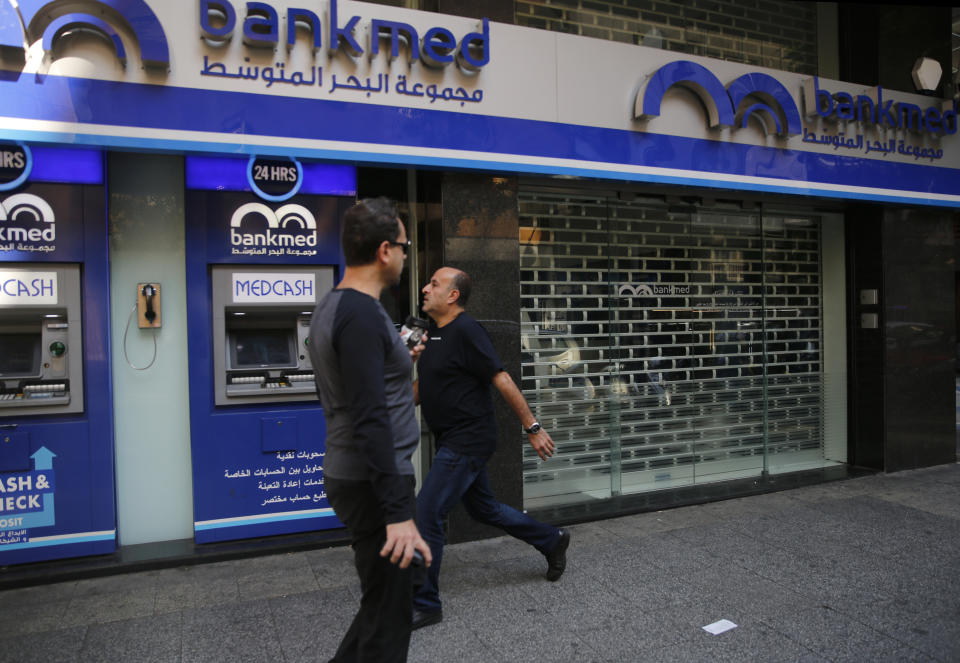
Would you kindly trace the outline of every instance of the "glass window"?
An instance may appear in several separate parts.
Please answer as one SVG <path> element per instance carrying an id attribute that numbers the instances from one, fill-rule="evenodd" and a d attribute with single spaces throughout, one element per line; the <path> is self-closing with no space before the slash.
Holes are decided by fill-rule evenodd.
<path id="1" fill-rule="evenodd" d="M 657 201 L 527 191 L 521 195 L 521 302 L 523 391 L 559 446 L 557 456 L 543 463 L 528 449 L 524 458 L 524 504 L 530 508 L 604 498 L 608 496 L 819 467 L 845 460 L 845 439 L 837 443 L 835 419 L 843 416 L 844 403 L 824 404 L 828 381 L 845 384 L 843 355 L 825 371 L 823 272 L 821 263 L 822 219 L 811 215 L 763 214 L 733 206 L 729 210 L 676 207 Z M 838 338 L 831 346 L 845 345 L 841 304 Z M 836 296 L 844 298 L 842 268 Z"/>

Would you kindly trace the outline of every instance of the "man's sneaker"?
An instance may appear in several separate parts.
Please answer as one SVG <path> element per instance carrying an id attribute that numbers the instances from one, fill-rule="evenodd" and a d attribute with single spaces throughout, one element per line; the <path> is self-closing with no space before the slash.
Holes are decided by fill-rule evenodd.
<path id="1" fill-rule="evenodd" d="M 441 622 L 443 618 L 442 610 L 427 612 L 423 612 L 414 608 L 412 626 L 412 630 L 415 630 Z"/>
<path id="2" fill-rule="evenodd" d="M 548 566 L 545 578 L 549 581 L 555 581 L 559 579 L 564 572 L 566 565 L 566 551 L 570 542 L 570 535 L 568 530 L 560 530 L 560 536 L 558 541 L 553 550 L 546 555 Z"/>

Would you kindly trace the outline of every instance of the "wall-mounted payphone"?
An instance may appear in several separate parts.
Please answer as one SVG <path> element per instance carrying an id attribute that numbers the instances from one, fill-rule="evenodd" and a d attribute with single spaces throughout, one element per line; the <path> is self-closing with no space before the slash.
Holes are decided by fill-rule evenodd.
<path id="1" fill-rule="evenodd" d="M 80 307 L 80 274 L 78 265 L 34 264 L 0 264 L 0 418 L 32 414 L 74 413 L 83 411 L 82 334 Z"/>
<path id="2" fill-rule="evenodd" d="M 211 280 L 212 285 L 215 403 L 221 405 L 316 400 L 314 371 L 306 348 L 313 308 L 319 293 L 326 293 L 334 286 L 334 272 L 331 266 L 289 266 L 274 268 L 221 265 L 212 267 Z"/>

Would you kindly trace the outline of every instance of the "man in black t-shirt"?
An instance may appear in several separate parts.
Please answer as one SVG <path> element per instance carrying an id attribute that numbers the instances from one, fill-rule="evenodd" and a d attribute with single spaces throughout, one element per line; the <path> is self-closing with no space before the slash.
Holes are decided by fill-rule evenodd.
<path id="1" fill-rule="evenodd" d="M 491 491 L 486 466 L 496 447 L 497 435 L 490 385 L 494 385 L 520 419 L 531 445 L 542 459 L 548 459 L 555 451 L 554 441 L 535 419 L 521 392 L 503 368 L 486 331 L 464 310 L 470 294 L 471 284 L 467 273 L 443 266 L 423 289 L 423 310 L 432 320 L 425 349 L 419 361 L 418 380 L 414 385 L 414 393 L 422 406 L 424 418 L 437 439 L 437 453 L 417 498 L 417 522 L 421 534 L 430 546 L 433 560 L 424 583 L 414 596 L 413 629 L 442 621 L 442 612 L 438 582 L 444 542 L 443 520 L 461 499 L 469 515 L 479 522 L 497 527 L 535 547 L 547 558 L 547 580 L 557 580 L 564 571 L 570 533 L 532 519 L 524 513 L 497 501 Z"/>

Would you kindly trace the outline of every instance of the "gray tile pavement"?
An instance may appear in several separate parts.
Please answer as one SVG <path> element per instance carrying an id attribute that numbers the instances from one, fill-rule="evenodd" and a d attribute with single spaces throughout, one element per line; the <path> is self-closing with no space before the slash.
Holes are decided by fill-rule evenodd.
<path id="1" fill-rule="evenodd" d="M 573 526 L 568 568 L 559 583 L 545 582 L 543 557 L 524 544 L 507 537 L 449 546 L 442 571 L 445 622 L 412 634 L 410 662 L 515 662 L 800 661 L 960 661 L 960 465 L 954 465 L 857 479 Z M 0 591 L 0 662 L 56 661 L 231 662 L 326 662 L 346 629 L 359 597 L 349 548 L 331 548 Z M 736 629 L 710 636 L 701 627 L 721 619 L 734 621 Z"/>

